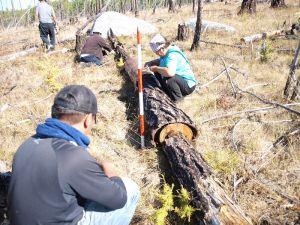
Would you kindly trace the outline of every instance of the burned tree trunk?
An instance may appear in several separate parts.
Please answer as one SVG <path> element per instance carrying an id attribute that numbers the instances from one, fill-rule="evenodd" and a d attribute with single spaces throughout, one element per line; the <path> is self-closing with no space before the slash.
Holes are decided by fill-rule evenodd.
<path id="1" fill-rule="evenodd" d="M 197 15 L 197 19 L 196 24 L 194 37 L 193 42 L 191 47 L 191 51 L 197 49 L 199 46 L 202 25 L 202 1 L 204 0 L 198 0 L 198 6 Z"/>
<path id="2" fill-rule="evenodd" d="M 285 98 L 292 100 L 294 100 L 300 98 L 300 76 L 296 77 L 295 72 L 298 64 L 299 58 L 300 46 L 300 42 L 299 40 L 298 46 L 295 53 L 294 58 L 290 67 L 290 71 L 286 84 L 284 91 L 284 94 Z"/>
<path id="3" fill-rule="evenodd" d="M 187 40 L 187 39 L 189 35 L 189 28 L 186 24 L 182 23 L 183 24 L 178 24 L 178 28 L 177 39 L 178 41 L 182 41 Z"/>
<path id="4" fill-rule="evenodd" d="M 256 13 L 256 6 L 257 0 L 243 0 L 242 2 L 240 12 L 239 10 L 238 15 L 240 15 L 244 13 L 245 12 L 250 13 L 248 14 L 252 14 Z"/>
<path id="5" fill-rule="evenodd" d="M 199 151 L 198 152 L 190 142 L 196 138 L 197 130 L 193 122 L 182 110 L 178 109 L 174 103 L 162 90 L 155 76 L 150 72 L 143 72 L 144 95 L 146 122 L 151 132 L 153 141 L 157 144 L 161 145 L 171 167 L 172 175 L 175 181 L 189 191 L 192 197 L 191 204 L 198 209 L 193 215 L 193 219 L 197 221 L 197 224 L 228 224 L 246 225 L 253 224 L 234 203 L 230 199 L 219 184 L 214 179 L 209 167 Z M 129 56 L 115 37 L 111 32 L 109 38 L 116 53 L 116 58 L 120 57 L 125 61 L 125 65 L 124 69 L 135 84 L 137 77 L 137 67 L 136 60 Z"/>
<path id="6" fill-rule="evenodd" d="M 101 9 L 99 13 L 91 18 L 78 29 L 76 33 L 76 47 L 75 45 L 76 52 L 79 52 L 79 49 L 80 51 L 82 46 L 79 45 L 82 43 L 82 36 L 83 36 L 82 32 L 90 22 L 94 21 L 94 22 L 101 16 L 103 12 L 105 12 L 107 8 L 111 1 L 112 0 L 108 0 L 106 3 L 106 5 Z"/>
<path id="7" fill-rule="evenodd" d="M 175 12 L 175 5 L 174 0 L 169 0 L 169 7 L 168 11 L 171 12 Z"/>
<path id="8" fill-rule="evenodd" d="M 139 15 L 138 2 L 138 0 L 134 0 L 134 5 L 135 13 L 135 17 L 138 17 Z"/>
<path id="9" fill-rule="evenodd" d="M 271 0 L 271 7 L 273 8 L 282 7 L 286 6 L 285 1 L 286 0 Z"/>

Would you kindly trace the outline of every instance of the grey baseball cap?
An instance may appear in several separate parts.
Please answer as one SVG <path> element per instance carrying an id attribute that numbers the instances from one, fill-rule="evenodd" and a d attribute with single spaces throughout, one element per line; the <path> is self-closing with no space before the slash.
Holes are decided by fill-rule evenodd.
<path id="1" fill-rule="evenodd" d="M 79 112 L 87 114 L 91 113 L 95 115 L 96 115 L 98 111 L 97 102 L 96 96 L 94 94 L 90 89 L 83 85 L 68 85 L 60 90 L 57 94 L 54 100 L 54 105 L 53 103 L 52 109 L 54 108 L 57 110 L 61 111 L 63 113 L 70 113 Z"/>

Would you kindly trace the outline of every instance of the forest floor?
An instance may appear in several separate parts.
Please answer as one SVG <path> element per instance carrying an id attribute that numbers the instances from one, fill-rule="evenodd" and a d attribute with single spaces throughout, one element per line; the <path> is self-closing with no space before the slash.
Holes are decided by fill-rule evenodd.
<path id="1" fill-rule="evenodd" d="M 103 66 L 84 67 L 74 63 L 75 52 L 59 53 L 50 55 L 39 50 L 33 54 L 0 64 L 0 136 L 0 159 L 10 171 L 13 156 L 19 146 L 26 138 L 35 133 L 36 126 L 50 116 L 50 109 L 56 92 L 66 84 L 83 84 L 91 88 L 97 96 L 101 117 L 92 132 L 91 153 L 98 159 L 106 159 L 112 161 L 120 175 L 131 177 L 141 186 L 142 197 L 132 224 L 153 224 L 152 216 L 159 205 L 156 200 L 163 182 L 162 175 L 168 176 L 167 166 L 163 161 L 160 149 L 151 146 L 143 150 L 138 150 L 139 142 L 137 126 L 138 117 L 132 110 L 135 104 L 132 86 L 127 78 L 122 77 L 116 67 L 113 54 L 108 55 Z M 300 122 L 300 118 L 280 107 L 248 113 L 238 113 L 217 118 L 222 115 L 270 106 L 245 93 L 239 94 L 235 99 L 231 86 L 224 74 L 219 80 L 185 98 L 178 106 L 193 119 L 199 130 L 199 135 L 195 141 L 196 149 L 202 153 L 230 196 L 235 196 L 235 201 L 256 224 L 299 224 L 300 152 L 300 133 L 292 133 L 275 147 L 272 147 L 276 140 Z M 266 41 L 271 51 L 266 62 L 261 62 L 259 50 L 262 41 L 254 42 L 253 46 L 244 44 L 244 49 L 202 43 L 197 51 L 189 52 L 193 37 L 192 31 L 187 41 L 174 43 L 186 52 L 200 85 L 209 81 L 224 69 L 221 56 L 227 66 L 231 65 L 245 74 L 238 73 L 229 69 L 233 81 L 242 89 L 246 89 L 265 99 L 283 104 L 295 103 L 283 99 L 283 92 L 293 57 L 293 52 L 276 50 L 281 49 L 295 49 L 299 41 L 282 37 Z M 219 31 L 205 31 L 200 39 L 235 45 L 241 44 L 240 38 L 253 34 L 280 29 L 285 21 L 288 28 L 300 18 L 300 7 L 292 0 L 285 0 L 288 7 L 276 10 L 272 9 L 265 3 L 257 5 L 257 14 L 237 16 L 240 3 L 236 2 L 203 4 L 203 19 L 231 25 L 237 29 L 236 33 L 227 33 Z M 140 12 L 139 18 L 152 23 L 159 29 L 160 33 L 170 40 L 175 40 L 177 33 L 177 24 L 196 16 L 190 6 L 184 6 L 170 14 L 167 9 L 157 9 L 154 15 L 151 10 Z M 27 27 L 0 31 L 0 56 L 16 52 L 40 42 L 36 27 Z M 120 37 L 121 41 L 132 56 L 136 55 L 136 37 Z M 143 57 L 146 62 L 155 57 L 148 45 L 151 35 L 143 37 Z M 59 39 L 74 35 L 81 23 L 73 26 L 64 26 L 59 35 Z M 188 224 L 190 223 L 169 217 L 166 224 Z M 57 48 L 74 48 L 74 42 Z M 234 178 L 241 181 L 237 187 L 233 188 Z M 300 105 L 290 107 L 299 111 Z"/>

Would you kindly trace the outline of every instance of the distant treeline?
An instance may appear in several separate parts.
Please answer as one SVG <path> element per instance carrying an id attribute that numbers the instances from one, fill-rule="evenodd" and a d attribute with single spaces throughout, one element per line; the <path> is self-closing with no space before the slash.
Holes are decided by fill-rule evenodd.
<path id="1" fill-rule="evenodd" d="M 88 17 L 97 14 L 100 10 L 107 2 L 104 0 L 75 0 L 71 2 L 67 0 L 58 0 L 60 1 L 50 2 L 54 9 L 58 20 L 71 20 L 69 19 L 82 16 L 86 16 Z M 129 11 L 133 12 L 138 15 L 139 10 L 152 9 L 154 13 L 156 8 L 165 7 L 169 7 L 169 11 L 174 10 L 174 7 L 180 7 L 187 4 L 193 4 L 193 10 L 195 7 L 195 0 L 177 0 L 179 1 L 171 0 L 112 0 L 109 5 L 107 10 L 110 10 L 124 13 Z M 12 5 L 11 10 L 4 11 L 3 7 L 2 0 L 0 0 L 0 6 L 3 8 L 0 8 L 0 26 L 2 29 L 14 26 L 28 26 L 34 22 L 35 14 L 35 7 L 21 10 L 16 10 L 12 0 Z"/>

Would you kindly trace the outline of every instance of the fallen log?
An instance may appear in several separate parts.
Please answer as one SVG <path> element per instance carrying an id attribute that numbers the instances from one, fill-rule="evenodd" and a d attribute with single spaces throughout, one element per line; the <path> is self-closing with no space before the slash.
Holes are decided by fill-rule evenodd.
<path id="1" fill-rule="evenodd" d="M 241 42 L 248 43 L 254 42 L 262 39 L 265 37 L 268 38 L 266 37 L 271 37 L 282 34 L 283 32 L 283 30 L 274 30 L 276 31 L 265 32 L 258 34 L 256 34 L 248 36 L 241 38 Z"/>
<path id="2" fill-rule="evenodd" d="M 173 177 L 177 184 L 188 190 L 192 197 L 191 203 L 197 210 L 193 215 L 193 220 L 198 224 L 209 224 L 213 225 L 222 224 L 248 225 L 252 223 L 227 195 L 219 183 L 215 181 L 213 174 L 209 166 L 203 158 L 200 152 L 196 150 L 192 144 L 197 135 L 197 130 L 193 122 L 182 110 L 178 109 L 171 99 L 163 92 L 155 76 L 148 71 L 144 71 L 143 76 L 145 111 L 145 120 L 151 133 L 153 142 L 158 145 L 161 145 L 164 152 L 170 165 Z M 137 72 L 137 61 L 128 55 L 121 44 L 111 32 L 109 38 L 116 54 L 116 58 L 124 60 L 125 65 L 124 70 L 130 77 L 133 82 L 136 82 Z"/>
<path id="3" fill-rule="evenodd" d="M 9 55 L 1 56 L 0 59 L 0 63 L 3 63 L 14 60 L 20 57 L 26 56 L 34 53 L 42 46 L 37 44 L 35 46 L 29 49 L 17 52 Z M 74 41 L 75 39 L 75 37 L 71 38 L 69 37 L 67 38 L 62 40 L 57 43 L 59 44 L 63 44 L 67 42 Z M 64 53 L 64 49 L 60 50 Z"/>

